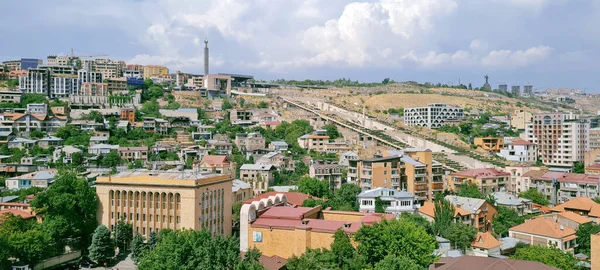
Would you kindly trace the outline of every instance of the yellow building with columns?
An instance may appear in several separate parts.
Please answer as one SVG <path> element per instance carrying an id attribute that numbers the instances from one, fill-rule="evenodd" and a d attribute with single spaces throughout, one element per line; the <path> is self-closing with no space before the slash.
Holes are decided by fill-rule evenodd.
<path id="1" fill-rule="evenodd" d="M 147 237 L 151 232 L 157 232 L 163 229 L 191 229 L 196 230 L 205 229 L 215 234 L 230 235 L 232 231 L 232 175 L 222 175 L 209 172 L 193 170 L 176 170 L 160 171 L 143 169 L 141 170 L 130 170 L 106 177 L 98 177 L 96 184 L 96 192 L 99 199 L 99 204 L 97 216 L 100 223 L 113 230 L 120 218 L 124 218 L 126 222 L 132 224 L 134 232 L 139 233 Z"/>

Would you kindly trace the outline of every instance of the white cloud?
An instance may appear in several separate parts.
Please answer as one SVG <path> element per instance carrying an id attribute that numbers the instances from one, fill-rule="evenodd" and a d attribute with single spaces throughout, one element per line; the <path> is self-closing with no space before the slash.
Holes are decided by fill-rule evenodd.
<path id="1" fill-rule="evenodd" d="M 551 55 L 552 48 L 548 46 L 536 46 L 538 47 L 533 47 L 526 50 L 519 50 L 515 51 L 507 50 L 493 50 L 485 57 L 480 61 L 484 66 L 499 67 L 517 67 L 526 66 L 531 64 L 537 62 L 547 59 Z"/>

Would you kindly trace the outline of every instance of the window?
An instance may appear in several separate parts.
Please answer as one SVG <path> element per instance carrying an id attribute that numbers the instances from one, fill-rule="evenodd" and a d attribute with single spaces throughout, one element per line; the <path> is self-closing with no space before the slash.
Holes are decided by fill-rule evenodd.
<path id="1" fill-rule="evenodd" d="M 254 231 L 253 234 L 253 241 L 256 242 L 262 242 L 262 232 L 260 232 Z"/>

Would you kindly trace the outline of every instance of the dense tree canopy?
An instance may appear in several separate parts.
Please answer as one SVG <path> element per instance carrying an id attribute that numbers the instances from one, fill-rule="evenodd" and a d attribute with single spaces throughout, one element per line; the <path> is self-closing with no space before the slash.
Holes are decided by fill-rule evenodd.
<path id="1" fill-rule="evenodd" d="M 577 269 L 577 259 L 570 253 L 566 253 L 556 248 L 552 248 L 537 246 L 528 246 L 521 248 L 517 248 L 515 254 L 510 258 L 514 259 L 527 260 L 540 262 L 549 266 L 557 267 L 557 268 L 565 270 L 572 270 Z"/>
<path id="2" fill-rule="evenodd" d="M 453 205 L 440 194 L 436 196 L 436 197 L 433 203 L 434 205 L 434 220 L 432 226 L 433 231 L 435 235 L 442 235 L 443 232 L 449 228 L 452 223 L 454 219 L 455 209 Z"/>
<path id="3" fill-rule="evenodd" d="M 92 239 L 91 245 L 89 248 L 89 255 L 91 259 L 99 263 L 107 261 L 114 256 L 115 251 L 113 246 L 113 242 L 110 237 L 110 233 L 108 229 L 103 225 L 99 225 L 95 230 Z"/>
<path id="4" fill-rule="evenodd" d="M 329 136 L 330 140 L 333 140 L 337 138 L 341 137 L 341 135 L 337 128 L 337 126 L 333 124 L 329 124 L 325 125 L 321 128 L 327 131 L 327 136 Z"/>
<path id="5" fill-rule="evenodd" d="M 38 194 L 35 199 L 31 202 L 31 206 L 35 208 L 37 213 L 44 215 L 43 225 L 52 232 L 52 236 L 57 248 L 63 247 L 68 244 L 75 248 L 80 247 L 84 249 L 88 247 L 90 242 L 90 238 L 97 226 L 96 211 L 98 203 L 95 191 L 89 185 L 84 179 L 78 178 L 74 172 L 60 172 L 55 181 L 46 191 Z"/>
<path id="6" fill-rule="evenodd" d="M 480 188 L 477 184 L 470 182 L 468 182 L 464 185 L 462 185 L 458 193 L 458 196 L 472 198 L 484 199 L 485 197 L 483 193 L 481 192 Z"/>
<path id="7" fill-rule="evenodd" d="M 198 231 L 186 230 L 178 231 L 162 230 L 159 234 L 156 246 L 143 254 L 141 258 L 138 266 L 140 270 L 151 269 L 180 269 L 184 270 L 189 269 L 262 269 L 257 261 L 242 260 L 239 251 L 239 243 L 237 239 L 229 236 L 224 237 L 220 236 L 216 236 L 212 237 L 210 233 L 205 231 Z"/>
<path id="8" fill-rule="evenodd" d="M 331 193 L 330 186 L 328 182 L 324 180 L 319 180 L 315 178 L 307 177 L 302 177 L 298 182 L 298 191 L 304 193 L 317 197 L 322 198 L 327 198 L 331 197 Z"/>
<path id="9" fill-rule="evenodd" d="M 531 188 L 527 190 L 527 191 L 519 193 L 519 197 L 530 199 L 534 203 L 546 206 L 550 204 L 549 200 L 548 200 L 544 194 L 535 188 Z"/>
<path id="10" fill-rule="evenodd" d="M 471 246 L 471 244 L 475 237 L 477 233 L 477 229 L 471 225 L 467 225 L 461 222 L 457 222 L 455 223 L 451 223 L 449 227 L 442 232 L 442 236 L 450 241 L 455 247 L 464 251 Z"/>
<path id="11" fill-rule="evenodd" d="M 494 217 L 492 222 L 493 226 L 493 229 L 495 233 L 501 236 L 507 236 L 509 228 L 524 223 L 524 218 L 519 216 L 515 210 L 502 206 L 498 206 L 497 211 L 498 209 L 498 214 Z"/>
<path id="12" fill-rule="evenodd" d="M 580 225 L 576 233 L 577 237 L 577 245 L 576 250 L 578 253 L 582 253 L 590 255 L 591 241 L 591 235 L 600 233 L 600 225 L 595 224 L 591 222 L 584 224 Z"/>

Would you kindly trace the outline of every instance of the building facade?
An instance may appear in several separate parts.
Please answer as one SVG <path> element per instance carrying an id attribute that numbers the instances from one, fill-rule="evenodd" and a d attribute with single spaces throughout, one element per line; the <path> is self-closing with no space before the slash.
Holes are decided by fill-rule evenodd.
<path id="1" fill-rule="evenodd" d="M 534 163 L 537 161 L 538 149 L 537 145 L 528 141 L 517 138 L 504 138 L 504 148 L 499 151 L 498 155 L 506 159 L 506 160 L 523 163 Z"/>
<path id="2" fill-rule="evenodd" d="M 359 204 L 359 212 L 376 212 L 375 203 L 378 197 L 382 201 L 383 207 L 386 213 L 391 213 L 395 214 L 404 213 L 415 213 L 419 205 L 414 203 L 415 199 L 414 195 L 407 192 L 388 188 L 378 188 L 361 192 L 357 197 Z"/>
<path id="3" fill-rule="evenodd" d="M 448 188 L 454 191 L 458 191 L 462 186 L 467 184 L 468 182 L 476 184 L 480 189 L 483 194 L 489 194 L 494 192 L 506 190 L 506 186 L 509 184 L 510 173 L 501 171 L 491 168 L 485 168 L 481 169 L 472 169 L 448 174 L 447 178 L 448 184 Z"/>
<path id="4" fill-rule="evenodd" d="M 252 185 L 255 194 L 259 194 L 266 191 L 269 187 L 274 181 L 273 173 L 277 170 L 275 166 L 271 164 L 243 164 L 240 169 L 240 180 L 244 181 Z"/>
<path id="5" fill-rule="evenodd" d="M 131 170 L 107 177 L 98 177 L 96 184 L 96 192 L 99 198 L 98 221 L 113 231 L 120 218 L 124 218 L 126 222 L 133 225 L 134 232 L 148 237 L 151 232 L 157 232 L 163 229 L 189 229 L 196 230 L 205 229 L 213 234 L 226 235 L 231 235 L 232 217 L 231 213 L 232 201 L 232 175 L 221 175 L 205 172 L 195 172 L 191 170 L 180 171 L 176 170 L 162 171 L 140 170 Z"/>
<path id="6" fill-rule="evenodd" d="M 562 113 L 543 113 L 533 115 L 533 122 L 527 124 L 525 131 L 527 140 L 538 145 L 538 150 L 541 160 L 546 165 L 558 169 L 569 171 L 577 161 L 583 162 L 585 153 L 589 148 L 589 137 L 590 121 L 583 119 L 578 119 L 577 115 Z"/>
<path id="7" fill-rule="evenodd" d="M 311 161 L 309 168 L 309 177 L 315 178 L 321 180 L 327 181 L 330 185 L 330 189 L 335 190 L 340 189 L 342 182 L 342 171 L 341 167 L 337 162 L 315 161 Z"/>
<path id="8" fill-rule="evenodd" d="M 533 116 L 533 114 L 529 112 L 522 109 L 518 109 L 513 112 L 510 116 L 511 117 L 510 124 L 513 128 L 520 130 L 524 130 L 526 128 L 526 124 L 532 122 Z"/>
<path id="9" fill-rule="evenodd" d="M 559 223 L 540 217 L 538 217 L 533 219 L 529 220 L 522 224 L 516 226 L 509 229 L 509 237 L 515 238 L 522 242 L 532 245 L 538 245 L 544 247 L 554 247 L 566 252 L 573 254 L 577 236 L 575 235 L 576 231 L 572 229 L 559 224 Z"/>
<path id="10" fill-rule="evenodd" d="M 484 150 L 494 152 L 500 152 L 500 150 L 504 149 L 504 139 L 502 138 L 496 138 L 489 136 L 491 137 L 480 137 L 474 138 L 474 145 Z"/>
<path id="11" fill-rule="evenodd" d="M 169 73 L 167 67 L 158 65 L 147 65 L 143 67 L 143 73 L 144 79 L 147 79 L 161 75 L 166 75 Z"/>
<path id="12" fill-rule="evenodd" d="M 452 106 L 445 104 L 430 104 L 425 107 L 420 107 L 404 108 L 404 124 L 408 126 L 418 126 L 430 128 L 438 128 L 444 125 L 445 120 L 461 120 L 464 116 L 464 112 L 463 108 Z"/>

